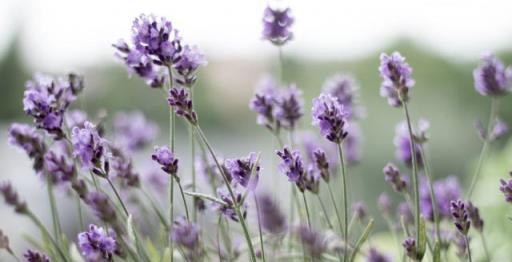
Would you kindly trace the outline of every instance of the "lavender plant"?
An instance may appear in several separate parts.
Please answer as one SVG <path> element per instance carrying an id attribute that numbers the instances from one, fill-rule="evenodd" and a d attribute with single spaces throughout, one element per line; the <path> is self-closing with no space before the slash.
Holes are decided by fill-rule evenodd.
<path id="1" fill-rule="evenodd" d="M 155 147 L 149 158 L 159 167 L 144 179 L 131 159 L 144 148 L 153 144 L 158 132 L 158 127 L 140 112 L 119 113 L 114 116 L 113 131 L 105 128 L 104 120 L 91 118 L 74 104 L 85 87 L 84 77 L 72 73 L 60 78 L 38 74 L 26 84 L 23 101 L 23 110 L 33 121 L 33 125 L 15 123 L 9 128 L 8 142 L 29 156 L 34 171 L 47 188 L 52 220 L 51 231 L 19 195 L 11 183 L 1 182 L 0 192 L 6 203 L 19 215 L 31 220 L 41 232 L 41 238 L 30 241 L 37 250 L 29 249 L 20 256 L 14 252 L 6 235 L 0 229 L 0 248 L 17 261 L 133 261 L 266 261 L 297 260 L 354 262 L 357 257 L 370 262 L 393 260 L 370 241 L 374 222 L 370 211 L 362 201 L 350 202 L 350 191 L 356 190 L 349 182 L 349 167 L 361 162 L 362 135 L 358 122 L 363 120 L 366 111 L 358 102 L 357 81 L 347 74 L 336 74 L 326 80 L 318 96 L 312 100 L 311 117 L 319 135 L 300 129 L 309 129 L 301 120 L 306 113 L 301 91 L 296 84 L 285 83 L 282 47 L 293 39 L 291 8 L 266 7 L 263 19 L 263 38 L 279 48 L 280 82 L 268 75 L 260 84 L 249 104 L 249 109 L 257 114 L 257 123 L 269 130 L 278 143 L 275 150 L 280 165 L 263 170 L 261 159 L 272 156 L 259 152 L 223 159 L 208 139 L 194 101 L 194 91 L 200 67 L 207 65 L 205 57 L 198 47 L 185 42 L 174 25 L 166 18 L 143 14 L 133 20 L 131 41 L 121 40 L 112 46 L 130 74 L 142 78 L 152 89 L 162 91 L 161 103 L 169 108 L 169 144 Z M 381 55 L 379 71 L 382 78 L 380 93 L 392 107 L 403 108 L 405 120 L 396 126 L 394 142 L 397 165 L 389 162 L 383 169 L 384 179 L 401 198 L 395 210 L 392 198 L 385 192 L 378 197 L 377 204 L 397 247 L 397 253 L 414 261 L 425 261 L 426 254 L 435 262 L 450 253 L 451 241 L 458 249 L 460 257 L 472 260 L 470 241 L 473 230 L 481 236 L 486 261 L 491 259 L 485 238 L 483 215 L 474 203 L 462 201 L 463 189 L 454 176 L 434 179 L 427 152 L 429 122 L 420 118 L 415 126 L 409 110 L 413 85 L 412 68 L 398 52 Z M 470 201 L 489 143 L 506 135 L 508 125 L 497 117 L 497 98 L 507 95 L 511 87 L 512 73 L 496 56 L 486 55 L 481 66 L 474 71 L 475 88 L 481 95 L 492 97 L 492 109 L 487 129 L 479 122 L 477 129 L 484 143 L 467 196 Z M 80 233 L 72 238 L 60 225 L 61 212 L 70 212 L 57 205 L 54 190 L 62 190 L 76 201 Z M 180 164 L 183 150 L 176 147 L 175 134 L 179 123 L 188 128 L 192 167 L 189 174 Z M 273 175 L 275 167 L 290 183 L 290 193 L 278 188 L 265 188 L 259 179 Z M 499 188 L 507 202 L 512 202 L 512 181 L 501 180 Z M 282 208 L 282 200 L 290 198 L 288 218 Z M 165 207 L 158 201 L 166 192 L 169 197 Z M 176 202 L 174 189 L 177 184 L 181 200 Z M 324 197 L 329 197 L 331 209 L 324 202 Z M 319 204 L 322 214 L 315 214 Z M 266 192 L 277 192 L 277 196 Z"/>

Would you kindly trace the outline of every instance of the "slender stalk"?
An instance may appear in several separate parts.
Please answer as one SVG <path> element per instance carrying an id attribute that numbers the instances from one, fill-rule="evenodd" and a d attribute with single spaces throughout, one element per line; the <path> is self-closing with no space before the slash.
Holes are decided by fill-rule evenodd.
<path id="1" fill-rule="evenodd" d="M 480 175 L 482 166 L 488 150 L 489 144 L 489 136 L 491 132 L 492 128 L 492 124 L 496 116 L 498 108 L 498 102 L 496 98 L 492 98 L 491 103 L 491 109 L 487 127 L 486 132 L 483 143 L 480 153 L 478 161 L 477 166 L 473 175 L 472 179 L 467 195 L 467 199 L 470 200 L 475 187 Z"/>
<path id="2" fill-rule="evenodd" d="M 192 191 L 196 192 L 197 191 L 196 184 L 196 180 L 195 159 L 195 147 L 194 130 L 192 125 L 190 125 L 189 128 L 189 135 L 191 151 L 191 163 L 192 183 Z M 195 205 L 195 201 L 193 201 L 192 215 L 194 223 L 197 223 L 197 209 Z M 194 89 L 191 87 L 189 88 L 190 92 L 190 98 L 193 103 L 194 95 Z"/>
<path id="3" fill-rule="evenodd" d="M 53 183 L 51 180 L 51 175 L 47 173 L 46 175 L 47 177 L 47 188 L 50 205 L 53 225 L 54 235 L 56 239 L 57 243 L 62 244 L 61 237 L 62 232 L 60 224 L 59 214 L 57 209 L 56 204 L 53 188 Z"/>
<path id="4" fill-rule="evenodd" d="M 471 250 L 470 249 L 469 240 L 468 236 L 464 236 L 464 240 L 465 240 L 466 247 L 468 254 L 468 258 L 469 262 L 472 262 Z"/>
<path id="5" fill-rule="evenodd" d="M 174 220 L 174 179 L 171 177 L 169 180 L 169 234 L 172 235 L 172 227 Z M 169 124 L 169 141 L 170 147 L 172 152 L 175 152 L 175 115 L 173 112 L 173 108 L 169 105 L 169 115 L 170 119 Z M 169 81 L 169 92 L 173 85 L 173 79 L 172 70 L 171 66 L 167 66 Z M 170 257 L 170 261 L 173 262 L 174 260 L 174 246 L 172 241 L 169 237 Z"/>
<path id="6" fill-rule="evenodd" d="M 334 196 L 333 192 L 331 188 L 331 184 L 329 183 L 327 183 L 329 195 L 330 195 L 330 198 L 335 211 L 339 226 L 340 233 L 343 235 L 345 231 L 344 232 L 343 225 L 338 209 Z"/>
<path id="7" fill-rule="evenodd" d="M 170 198 L 169 199 L 170 203 L 169 210 L 169 234 L 172 235 L 172 231 L 173 231 L 172 227 L 174 220 L 174 180 L 171 176 L 170 179 L 170 186 L 169 194 Z M 169 237 L 169 241 L 171 256 L 171 262 L 173 262 L 174 258 L 173 259 L 174 250 L 174 246 L 173 242 Z"/>
<path id="8" fill-rule="evenodd" d="M 311 223 L 309 210 L 307 200 L 305 193 L 306 192 L 302 192 L 302 195 L 304 203 L 306 215 L 308 226 L 311 230 Z"/>
<path id="9" fill-rule="evenodd" d="M 42 223 L 31 211 L 27 211 L 27 215 L 33 222 L 33 223 L 37 225 L 38 227 L 42 232 L 50 241 L 54 247 L 57 251 L 59 255 L 63 260 L 64 261 L 69 261 L 64 252 L 55 240 L 50 234 L 46 228 Z"/>
<path id="10" fill-rule="evenodd" d="M 184 207 L 186 214 L 187 221 L 190 222 L 189 211 L 188 212 L 188 207 L 185 197 L 183 189 L 181 184 L 180 181 L 176 181 L 178 185 L 179 189 L 182 199 L 183 203 L 184 203 Z"/>
<path id="11" fill-rule="evenodd" d="M 403 99 L 401 99 L 408 128 L 410 144 L 410 150 L 412 158 L 412 172 L 413 176 L 412 177 L 414 196 L 414 214 L 415 218 L 416 238 L 416 243 L 420 242 L 419 238 L 420 226 L 420 213 L 419 194 L 418 175 L 416 153 L 416 147 L 415 142 L 413 138 L 413 134 L 410 117 L 408 109 L 407 102 Z"/>
<path id="12" fill-rule="evenodd" d="M 220 172 L 222 176 L 234 204 L 236 214 L 240 221 L 239 221 L 242 228 L 250 253 L 251 261 L 256 262 L 256 258 L 253 245 L 252 246 L 252 241 L 244 218 L 241 213 L 240 207 L 237 203 L 236 198 L 224 171 L 217 158 L 213 150 L 206 137 L 199 126 L 198 124 L 196 127 L 197 132 L 210 153 Z"/>
<path id="13" fill-rule="evenodd" d="M 260 212 L 258 200 L 255 194 L 254 197 L 256 208 L 258 223 L 259 239 L 261 251 L 262 256 L 262 260 L 265 262 L 266 261 L 264 247 L 263 237 L 261 225 L 260 216 Z"/>
<path id="14" fill-rule="evenodd" d="M 124 212 L 127 217 L 129 216 L 129 213 L 120 195 L 109 177 L 106 177 L 106 179 L 108 182 L 114 193 L 122 208 Z"/>
<path id="15" fill-rule="evenodd" d="M 10 247 L 7 247 L 6 250 L 17 262 L 20 262 L 21 261 Z"/>
<path id="16" fill-rule="evenodd" d="M 430 169 L 430 164 L 424 151 L 424 147 L 420 146 L 420 154 L 424 164 L 424 169 L 430 193 L 431 201 L 432 203 L 434 223 L 435 227 L 436 236 L 436 240 L 440 245 L 441 241 L 440 226 L 440 222 L 438 206 L 436 196 L 433 185 L 433 180 L 432 175 Z"/>
<path id="17" fill-rule="evenodd" d="M 333 230 L 333 226 L 331 222 L 330 221 L 329 216 L 327 212 L 326 208 L 319 194 L 315 194 L 317 197 L 320 205 L 325 217 L 327 224 L 329 228 L 329 229 Z"/>
<path id="18" fill-rule="evenodd" d="M 284 64 L 284 57 L 283 53 L 282 48 L 280 45 L 278 48 L 278 54 L 279 66 L 280 78 L 281 84 L 285 84 Z"/>
<path id="19" fill-rule="evenodd" d="M 341 174 L 341 180 L 343 191 L 343 207 L 344 211 L 343 224 L 344 228 L 343 232 L 345 232 L 344 237 L 344 261 L 348 261 L 348 250 L 347 248 L 349 244 L 348 237 L 348 198 L 346 177 L 346 173 L 344 159 L 343 155 L 342 144 L 338 142 L 338 153 L 340 162 Z"/>
<path id="20" fill-rule="evenodd" d="M 484 232 L 480 232 L 480 236 L 482 241 L 482 244 L 484 251 L 486 259 L 485 261 L 489 262 L 491 261 L 491 257 L 488 247 L 486 239 L 484 234 L 482 233 Z"/>
<path id="21" fill-rule="evenodd" d="M 83 213 L 82 211 L 80 198 L 77 195 L 76 197 L 76 203 L 78 211 L 79 223 L 80 227 L 80 231 L 84 229 L 84 222 Z"/>

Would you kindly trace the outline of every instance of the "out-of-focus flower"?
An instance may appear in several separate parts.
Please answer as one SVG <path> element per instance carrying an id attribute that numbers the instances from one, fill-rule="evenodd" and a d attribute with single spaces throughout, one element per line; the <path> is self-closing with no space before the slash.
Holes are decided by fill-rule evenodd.
<path id="1" fill-rule="evenodd" d="M 391 200 L 388 194 L 384 192 L 380 194 L 377 200 L 377 204 L 379 208 L 383 215 L 387 216 L 390 214 L 391 204 L 392 206 Z"/>
<path id="2" fill-rule="evenodd" d="M 8 133 L 8 142 L 12 145 L 20 148 L 25 151 L 28 156 L 34 161 L 33 166 L 34 170 L 38 172 L 42 170 L 44 165 L 44 155 L 47 149 L 45 144 L 41 135 L 37 133 L 35 129 L 25 124 L 13 123 L 10 127 Z"/>
<path id="3" fill-rule="evenodd" d="M 324 252 L 328 251 L 328 243 L 327 239 L 325 235 L 319 232 L 309 228 L 309 227 L 304 225 L 300 225 L 295 229 L 295 233 L 299 240 L 303 244 L 305 249 L 309 254 L 311 256 L 315 258 L 320 258 Z"/>
<path id="4" fill-rule="evenodd" d="M 51 176 L 51 180 L 55 185 L 62 182 L 71 181 L 76 174 L 76 172 L 74 164 L 66 159 L 66 158 L 63 154 L 59 154 L 55 151 L 51 150 L 45 154 L 44 159 L 44 165 L 47 172 L 47 175 Z"/>
<path id="5" fill-rule="evenodd" d="M 449 218 L 451 214 L 450 207 L 450 202 L 458 199 L 461 195 L 461 189 L 457 177 L 453 176 L 449 176 L 444 179 L 435 181 L 433 185 L 436 196 L 437 203 L 439 214 L 441 218 Z M 433 210 L 431 198 L 429 188 L 426 180 L 422 180 L 420 184 L 420 201 L 421 211 L 423 215 L 428 219 L 433 220 Z"/>
<path id="6" fill-rule="evenodd" d="M 342 146 L 345 157 L 348 165 L 353 165 L 357 164 L 360 160 L 361 156 L 361 151 L 362 137 L 361 130 L 356 123 L 352 122 L 352 123 L 347 124 L 346 129 L 347 135 L 344 140 Z"/>
<path id="7" fill-rule="evenodd" d="M 200 231 L 198 226 L 192 223 L 187 222 L 185 218 L 179 217 L 173 222 L 173 228 L 171 238 L 176 243 L 187 251 L 187 257 L 192 261 L 198 261 L 201 255 L 201 245 L 199 237 Z"/>
<path id="8" fill-rule="evenodd" d="M 358 220 L 362 221 L 366 218 L 367 214 L 367 210 L 366 205 L 362 202 L 360 201 L 353 204 L 352 208 L 354 215 Z"/>
<path id="9" fill-rule="evenodd" d="M 193 103 L 189 96 L 187 91 L 183 88 L 176 88 L 176 87 L 169 90 L 168 100 L 168 104 L 173 108 L 175 113 L 179 116 L 184 118 L 190 122 L 193 125 L 197 124 L 197 115 L 193 107 Z"/>
<path id="10" fill-rule="evenodd" d="M 25 214 L 28 210 L 27 205 L 25 201 L 19 199 L 18 193 L 14 190 L 11 184 L 7 182 L 3 182 L 1 183 L 0 184 L 0 193 L 4 198 L 5 201 L 9 206 L 14 207 L 15 211 L 16 212 L 20 214 Z"/>
<path id="11" fill-rule="evenodd" d="M 390 184 L 396 192 L 404 192 L 405 189 L 406 191 L 407 186 L 407 182 L 402 177 L 398 168 L 392 163 L 388 163 L 383 169 L 383 172 L 385 176 L 385 180 Z"/>
<path id="12" fill-rule="evenodd" d="M 278 90 L 278 84 L 272 76 L 266 76 L 261 79 L 257 85 L 256 91 L 254 95 L 249 104 L 250 109 L 258 114 L 257 119 L 258 124 L 266 127 L 272 131 L 276 131 L 279 127 L 279 123 L 274 117 L 274 113 Z"/>
<path id="13" fill-rule="evenodd" d="M 259 179 L 260 167 L 258 157 L 256 153 L 252 152 L 247 157 L 235 159 L 226 159 L 224 164 L 229 174 L 233 179 L 237 183 L 246 188 L 253 190 L 256 188 Z"/>
<path id="14" fill-rule="evenodd" d="M 484 96 L 488 96 L 497 97 L 502 96 L 510 92 L 512 85 L 511 75 L 507 75 L 506 71 L 505 66 L 502 61 L 489 52 L 482 57 L 482 63 L 473 71 L 473 75 L 475 84 L 475 88 L 477 92 Z"/>
<path id="15" fill-rule="evenodd" d="M 105 194 L 97 192 L 92 192 L 87 195 L 85 200 L 87 204 L 91 207 L 97 217 L 101 220 L 105 222 L 114 226 L 117 226 L 116 221 L 117 223 L 117 216 L 114 207 Z"/>
<path id="16" fill-rule="evenodd" d="M 269 233 L 274 234 L 280 234 L 284 233 L 287 229 L 287 225 L 286 218 L 282 211 L 274 200 L 270 195 L 266 194 L 258 194 L 257 198 L 259 222 L 261 225 L 262 229 Z"/>
<path id="17" fill-rule="evenodd" d="M 171 175 L 176 176 L 178 169 L 178 160 L 173 152 L 166 146 L 161 146 L 163 147 L 156 147 L 153 154 L 152 155 L 152 159 L 161 165 L 162 170 Z"/>
<path id="18" fill-rule="evenodd" d="M 313 106 L 312 110 L 313 118 L 313 125 L 319 126 L 321 134 L 330 141 L 334 143 L 341 143 L 342 141 L 348 134 L 345 127 L 346 121 L 346 115 L 341 105 L 336 98 L 329 94 L 322 94 L 317 98 L 313 99 Z"/>
<path id="19" fill-rule="evenodd" d="M 499 186 L 500 191 L 504 194 L 506 202 L 512 203 L 512 179 L 510 179 L 507 181 L 503 179 L 501 179 L 500 182 L 500 188 Z M 512 172 L 510 172 L 511 177 L 512 176 Z"/>
<path id="20" fill-rule="evenodd" d="M 80 128 L 83 128 L 84 124 L 87 120 L 87 114 L 80 110 L 77 109 L 73 110 L 67 111 L 64 117 L 65 122 L 68 127 L 68 128 L 72 129 L 76 126 Z"/>
<path id="21" fill-rule="evenodd" d="M 417 250 L 416 243 L 415 239 L 411 237 L 407 238 L 406 238 L 402 244 L 402 245 L 404 248 L 406 255 L 410 258 L 414 260 L 417 260 L 418 258 L 418 254 Z"/>
<path id="22" fill-rule="evenodd" d="M 275 100 L 275 108 L 273 112 L 275 119 L 279 121 L 280 125 L 284 128 L 289 129 L 294 129 L 298 120 L 304 115 L 303 108 L 302 93 L 295 84 L 292 84 L 287 88 L 282 89 L 278 95 Z"/>
<path id="23" fill-rule="evenodd" d="M 468 214 L 470 220 L 473 227 L 474 228 L 480 232 L 483 232 L 484 222 L 480 215 L 479 209 L 475 206 L 474 206 L 472 202 L 468 201 L 467 203 L 466 210 Z"/>
<path id="24" fill-rule="evenodd" d="M 458 199 L 460 200 L 450 202 L 451 210 L 450 208 L 453 221 L 458 231 L 462 234 L 466 236 L 468 233 L 470 226 L 470 222 L 465 203 L 462 200 Z"/>
<path id="25" fill-rule="evenodd" d="M 330 176 L 329 163 L 327 159 L 326 154 L 324 150 L 320 148 L 317 148 L 313 153 L 313 162 L 315 167 L 319 172 L 322 178 L 328 183 L 330 179 Z"/>
<path id="26" fill-rule="evenodd" d="M 78 234 L 78 243 L 81 253 L 85 257 L 87 261 L 91 262 L 102 261 L 113 261 L 113 255 L 117 248 L 117 244 L 114 236 L 107 234 L 104 229 L 95 225 L 91 224 L 89 227 L 88 231 L 82 232 Z"/>
<path id="27" fill-rule="evenodd" d="M 217 207 L 223 214 L 225 216 L 236 222 L 240 221 L 235 209 L 235 205 L 238 205 L 240 207 L 240 211 L 244 219 L 246 218 L 248 205 L 244 200 L 242 193 L 238 191 L 236 186 L 232 188 L 233 192 L 235 196 L 235 204 L 228 190 L 224 188 L 218 188 L 217 193 L 222 200 L 223 200 L 225 204 L 219 205 Z"/>
<path id="28" fill-rule="evenodd" d="M 374 248 L 370 248 L 367 256 L 366 262 L 390 262 L 391 260 L 389 257 L 384 254 L 383 254 L 376 249 Z"/>
<path id="29" fill-rule="evenodd" d="M 140 112 L 133 112 L 129 113 L 120 113 L 116 114 L 114 121 L 114 125 L 116 141 L 118 145 L 131 151 L 137 150 L 142 148 L 151 142 L 157 136 L 158 130 L 157 125 L 153 122 L 146 119 L 144 115 Z"/>
<path id="30" fill-rule="evenodd" d="M 395 52 L 390 55 L 382 53 L 380 57 L 380 62 L 379 71 L 383 81 L 380 88 L 380 95 L 387 98 L 390 105 L 394 107 L 398 107 L 402 106 L 402 102 L 407 101 L 409 98 L 408 94 L 410 89 L 416 83 L 412 77 L 412 68 L 405 62 L 405 58 L 401 56 L 399 52 Z"/>
<path id="31" fill-rule="evenodd" d="M 405 223 L 409 224 L 413 223 L 414 220 L 413 215 L 411 208 L 407 202 L 403 202 L 399 204 L 398 209 L 398 213 L 400 217 L 403 217 Z"/>
<path id="32" fill-rule="evenodd" d="M 7 235 L 4 235 L 3 231 L 1 229 L 0 232 L 0 250 L 4 249 L 5 250 L 9 251 L 10 250 L 9 239 Z"/>
<path id="33" fill-rule="evenodd" d="M 264 10 L 263 19 L 263 30 L 262 35 L 264 39 L 268 40 L 274 44 L 279 46 L 284 44 L 293 38 L 293 34 L 290 29 L 293 24 L 294 20 L 291 14 L 291 8 L 281 9 L 273 8 L 269 6 Z"/>
<path id="34" fill-rule="evenodd" d="M 397 160 L 401 161 L 410 168 L 412 167 L 412 157 L 410 141 L 410 137 L 406 121 L 403 121 L 396 125 L 395 136 L 393 141 L 395 146 L 395 153 Z M 416 162 L 419 168 L 423 166 L 423 160 L 421 156 L 421 146 L 416 142 L 414 152 L 416 155 Z"/>
<path id="35" fill-rule="evenodd" d="M 50 261 L 49 257 L 45 254 L 39 251 L 35 250 L 32 250 L 28 249 L 23 255 L 27 262 L 50 262 Z"/>
<path id="36" fill-rule="evenodd" d="M 338 101 L 343 107 L 346 114 L 347 119 L 351 120 L 357 118 L 361 117 L 363 113 L 363 109 L 355 103 L 358 95 L 358 88 L 355 80 L 352 76 L 340 74 L 336 74 L 326 80 L 322 88 L 323 92 L 330 94 L 334 97 L 336 97 Z"/>
<path id="37" fill-rule="evenodd" d="M 110 166 L 110 170 L 111 168 L 113 174 L 121 183 L 124 186 L 138 187 L 140 184 L 140 178 L 138 173 L 134 170 L 132 162 L 130 158 L 126 155 L 124 151 L 110 144 L 109 148 L 112 155 L 109 160 Z"/>
<path id="38" fill-rule="evenodd" d="M 497 118 L 495 123 L 491 131 L 489 138 L 491 141 L 499 139 L 507 135 L 509 131 L 509 127 L 508 126 L 505 122 L 498 118 Z"/>
<path id="39" fill-rule="evenodd" d="M 174 67 L 178 73 L 183 79 L 177 79 L 178 83 L 188 86 L 192 86 L 195 82 L 197 77 L 196 78 L 195 71 L 201 66 L 206 66 L 207 62 L 205 58 L 203 53 L 201 52 L 197 46 L 193 46 L 185 45 L 180 55 L 180 59 L 174 64 Z"/>

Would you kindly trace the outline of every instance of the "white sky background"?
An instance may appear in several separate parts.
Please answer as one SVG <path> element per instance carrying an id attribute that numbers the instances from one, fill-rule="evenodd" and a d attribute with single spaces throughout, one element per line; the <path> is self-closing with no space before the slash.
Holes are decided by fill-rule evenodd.
<path id="1" fill-rule="evenodd" d="M 273 54 L 275 50 L 267 43 L 260 40 L 262 10 L 269 1 L 243 0 L 169 0 L 161 1 L 101 0 L 0 0 L 0 52 L 5 50 L 16 29 L 21 30 L 22 49 L 29 64 L 37 70 L 64 70 L 93 63 L 113 61 L 111 44 L 121 37 L 128 38 L 133 18 L 143 12 L 166 16 L 180 29 L 182 35 L 187 42 L 197 44 L 204 50 L 208 57 L 244 57 L 255 59 Z M 399 37 L 409 37 L 422 45 L 449 56 L 477 59 L 483 51 L 512 48 L 512 1 L 502 0 L 354 0 L 348 1 L 330 0 L 291 0 L 286 3 L 292 7 L 296 21 L 294 26 L 295 40 L 286 47 L 286 52 L 314 58 L 354 58 L 385 47 Z"/>

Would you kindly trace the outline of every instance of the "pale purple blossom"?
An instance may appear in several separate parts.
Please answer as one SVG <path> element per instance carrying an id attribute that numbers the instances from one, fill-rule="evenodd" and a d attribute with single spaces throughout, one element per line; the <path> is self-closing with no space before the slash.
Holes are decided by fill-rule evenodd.
<path id="1" fill-rule="evenodd" d="M 128 113 L 117 113 L 114 119 L 114 124 L 115 136 L 117 144 L 126 149 L 133 151 L 141 149 L 155 139 L 158 133 L 158 128 L 156 124 L 145 117 L 143 113 L 139 112 L 132 112 Z"/>
<path id="2" fill-rule="evenodd" d="M 163 147 L 156 147 L 153 154 L 152 155 L 152 159 L 161 165 L 161 169 L 167 173 L 171 175 L 175 176 L 178 170 L 178 160 L 173 152 L 166 146 L 161 146 Z"/>
<path id="3" fill-rule="evenodd" d="M 512 75 L 510 74 L 507 75 L 507 71 L 502 61 L 491 53 L 488 53 L 482 56 L 482 62 L 473 72 L 475 87 L 476 91 L 480 93 L 481 95 L 486 96 L 498 97 L 507 94 L 510 90 L 512 86 Z M 509 66 L 508 72 L 512 71 L 512 70 Z"/>
<path id="4" fill-rule="evenodd" d="M 322 94 L 317 98 L 313 99 L 313 109 L 312 107 L 313 123 L 314 125 L 319 126 L 321 134 L 330 141 L 334 143 L 341 143 L 342 141 L 348 134 L 345 127 L 346 121 L 346 115 L 341 105 L 336 98 L 329 94 Z"/>
<path id="5" fill-rule="evenodd" d="M 24 124 L 17 123 L 13 123 L 10 127 L 8 133 L 8 142 L 12 145 L 21 149 L 33 160 L 33 167 L 35 171 L 39 172 L 43 169 L 44 163 L 44 155 L 47 149 L 42 136 L 38 134 L 36 130 L 28 125 Z"/>
<path id="6" fill-rule="evenodd" d="M 390 105 L 394 107 L 398 107 L 402 106 L 402 102 L 409 100 L 408 93 L 409 91 L 415 83 L 414 79 L 412 79 L 412 68 L 405 62 L 405 58 L 401 56 L 399 52 L 395 52 L 390 55 L 382 53 L 380 57 L 380 62 L 379 71 L 383 81 L 380 88 L 380 95 L 387 98 Z"/>
<path id="7" fill-rule="evenodd" d="M 76 126 L 72 129 L 71 135 L 71 139 L 73 146 L 73 152 L 74 156 L 79 158 L 82 166 L 88 168 L 92 168 L 100 164 L 102 159 L 106 153 L 106 146 L 107 142 L 99 135 L 95 125 L 90 122 L 85 122 L 83 128 Z"/>
<path id="8" fill-rule="evenodd" d="M 251 190 L 255 189 L 258 183 L 261 168 L 259 162 L 258 155 L 253 152 L 247 156 L 242 158 L 234 159 L 225 159 L 224 165 L 230 177 L 232 177 L 234 181 L 242 186 Z"/>
<path id="9" fill-rule="evenodd" d="M 168 99 L 168 103 L 173 109 L 176 115 L 181 117 L 187 120 L 191 125 L 196 125 L 198 120 L 197 115 L 193 107 L 193 103 L 189 96 L 188 92 L 183 88 L 174 87 L 169 90 Z"/>
<path id="10" fill-rule="evenodd" d="M 201 66 L 206 66 L 207 62 L 204 55 L 197 46 L 193 46 L 185 45 L 180 55 L 180 59 L 177 60 L 173 66 L 182 78 L 183 79 L 177 79 L 178 83 L 188 86 L 192 86 L 195 83 L 196 79 L 195 71 Z"/>
<path id="11" fill-rule="evenodd" d="M 356 100 L 358 96 L 358 87 L 356 81 L 352 76 L 348 75 L 341 74 L 337 74 L 332 76 L 326 80 L 322 88 L 323 92 L 330 94 L 338 99 L 338 102 L 342 105 L 344 110 L 346 114 L 347 119 L 352 119 L 361 117 L 363 113 L 363 109 L 358 105 Z"/>
<path id="12" fill-rule="evenodd" d="M 35 250 L 30 250 L 29 248 L 23 255 L 27 262 L 50 262 L 50 261 L 49 257 L 45 254 L 39 251 Z"/>
<path id="13" fill-rule="evenodd" d="M 396 159 L 404 163 L 408 167 L 412 167 L 412 163 L 411 142 L 407 124 L 405 121 L 403 121 L 396 125 L 395 136 L 393 142 L 395 146 L 395 153 Z M 423 161 L 421 155 L 421 146 L 416 142 L 414 152 L 416 156 L 416 163 L 419 167 L 423 167 Z"/>
<path id="14" fill-rule="evenodd" d="M 117 244 L 114 236 L 110 235 L 102 228 L 92 224 L 89 227 L 88 231 L 82 232 L 78 235 L 78 242 L 79 248 L 82 254 L 88 262 L 113 261 L 113 255 L 117 248 Z"/>
<path id="15" fill-rule="evenodd" d="M 262 228 L 266 232 L 273 234 L 281 234 L 286 232 L 287 228 L 287 223 L 286 218 L 284 214 L 280 208 L 278 204 L 270 195 L 266 194 L 258 194 L 257 199 L 259 222 Z"/>
<path id="16" fill-rule="evenodd" d="M 294 20 L 291 14 L 291 9 L 287 8 L 283 9 L 267 6 L 264 11 L 263 18 L 263 30 L 262 34 L 263 38 L 271 42 L 276 45 L 283 45 L 289 41 L 293 38 L 293 34 L 290 29 L 293 24 Z"/>
<path id="17" fill-rule="evenodd" d="M 280 122 L 281 127 L 292 130 L 294 129 L 298 121 L 304 114 L 303 109 L 302 91 L 299 90 L 295 84 L 291 84 L 288 88 L 281 89 L 278 95 L 275 100 L 275 107 L 273 113 L 274 118 Z"/>

